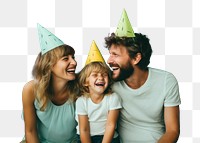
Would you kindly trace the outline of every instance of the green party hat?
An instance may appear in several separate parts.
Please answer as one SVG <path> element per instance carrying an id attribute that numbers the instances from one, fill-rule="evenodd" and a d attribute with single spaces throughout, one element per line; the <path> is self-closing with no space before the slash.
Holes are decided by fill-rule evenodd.
<path id="1" fill-rule="evenodd" d="M 64 44 L 63 41 L 62 41 L 52 33 L 45 28 L 39 24 L 37 24 L 38 32 L 39 36 L 40 46 L 42 54 L 43 55 L 49 51 L 55 48 Z"/>
<path id="2" fill-rule="evenodd" d="M 118 24 L 117 30 L 116 30 L 115 34 L 120 37 L 135 37 L 135 35 L 132 27 L 126 12 L 125 9 L 124 9 L 120 20 Z"/>
<path id="3" fill-rule="evenodd" d="M 101 62 L 105 63 L 104 59 L 96 44 L 94 40 L 93 41 L 91 45 L 90 50 L 91 51 L 89 51 L 87 59 L 85 65 L 86 65 L 92 62 Z"/>

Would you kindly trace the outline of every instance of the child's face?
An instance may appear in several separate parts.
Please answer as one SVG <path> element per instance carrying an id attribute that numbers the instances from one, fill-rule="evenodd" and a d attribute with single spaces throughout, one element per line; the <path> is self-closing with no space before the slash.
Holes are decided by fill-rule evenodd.
<path id="1" fill-rule="evenodd" d="M 93 95 L 103 95 L 104 92 L 108 86 L 108 74 L 106 73 L 102 73 L 93 71 L 86 80 L 87 85 L 86 83 L 87 87 L 88 86 L 91 97 Z"/>

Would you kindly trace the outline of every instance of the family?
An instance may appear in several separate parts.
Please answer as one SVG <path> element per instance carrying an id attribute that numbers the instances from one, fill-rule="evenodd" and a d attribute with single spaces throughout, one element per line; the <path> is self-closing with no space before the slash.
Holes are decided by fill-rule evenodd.
<path id="1" fill-rule="evenodd" d="M 180 131 L 179 106 L 181 103 L 178 83 L 174 75 L 169 72 L 154 68 L 148 67 L 152 53 L 149 37 L 143 34 L 134 32 L 125 10 L 124 9 L 116 31 L 105 37 L 105 46 L 108 50 L 110 55 L 106 62 L 94 40 L 92 43 L 85 65 L 80 72 L 75 73 L 77 63 L 75 59 L 75 52 L 74 48 L 66 44 L 61 40 L 45 28 L 38 24 L 38 31 L 41 51 L 38 55 L 32 70 L 33 80 L 26 83 L 22 91 L 23 115 L 25 126 L 25 139 L 21 142 L 32 143 L 174 143 L 178 141 Z"/>

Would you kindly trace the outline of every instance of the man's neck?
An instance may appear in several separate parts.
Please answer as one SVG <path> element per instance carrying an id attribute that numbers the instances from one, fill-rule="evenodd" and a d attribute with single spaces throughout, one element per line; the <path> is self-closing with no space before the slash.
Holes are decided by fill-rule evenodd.
<path id="1" fill-rule="evenodd" d="M 124 80 L 125 82 L 129 87 L 133 89 L 137 89 L 141 87 L 146 81 L 148 77 L 148 72 L 149 74 L 148 70 L 135 69 L 133 74 L 128 78 Z"/>

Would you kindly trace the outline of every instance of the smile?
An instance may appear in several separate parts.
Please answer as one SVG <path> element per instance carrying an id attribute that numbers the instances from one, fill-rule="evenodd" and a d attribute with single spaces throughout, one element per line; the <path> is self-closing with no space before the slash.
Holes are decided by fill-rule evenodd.
<path id="1" fill-rule="evenodd" d="M 75 69 L 68 69 L 67 72 L 70 73 L 75 73 Z"/>
<path id="2" fill-rule="evenodd" d="M 103 82 L 98 82 L 100 83 L 95 83 L 96 86 L 104 86 L 106 84 Z"/>

